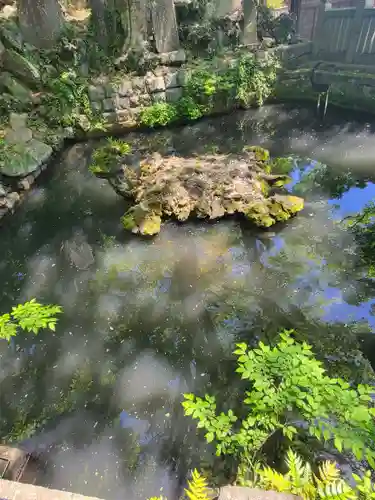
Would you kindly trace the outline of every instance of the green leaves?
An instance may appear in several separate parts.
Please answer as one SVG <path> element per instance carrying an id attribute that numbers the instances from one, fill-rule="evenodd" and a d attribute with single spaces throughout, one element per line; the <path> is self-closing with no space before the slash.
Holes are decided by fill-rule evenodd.
<path id="1" fill-rule="evenodd" d="M 36 334 L 42 329 L 48 328 L 54 332 L 57 321 L 57 317 L 56 316 L 62 312 L 62 307 L 55 305 L 44 305 L 37 303 L 35 298 L 30 301 L 13 307 L 11 313 L 0 316 L 0 338 L 3 338 L 9 341 L 11 337 L 15 336 L 19 327 L 27 332 L 32 332 Z"/>
<path id="2" fill-rule="evenodd" d="M 233 411 L 216 415 L 216 400 L 206 395 L 204 399 L 196 398 L 191 394 L 187 394 L 183 403 L 185 414 L 199 420 L 198 427 L 205 429 L 207 442 L 215 441 L 217 454 L 234 455 L 240 459 L 244 456 L 258 457 L 264 445 L 277 430 L 281 430 L 284 437 L 292 446 L 300 431 L 292 422 L 299 421 L 306 423 L 309 435 L 318 440 L 333 446 L 340 452 L 352 451 L 359 460 L 366 459 L 371 464 L 375 464 L 375 441 L 374 410 L 371 395 L 374 389 L 361 384 L 357 390 L 341 379 L 329 377 L 320 362 L 314 358 L 310 344 L 296 342 L 294 330 L 285 330 L 281 332 L 279 342 L 274 346 L 268 346 L 260 342 L 256 349 L 249 349 L 245 343 L 237 344 L 234 352 L 237 357 L 237 372 L 247 383 L 247 389 L 243 396 L 242 403 L 247 409 L 247 415 L 239 422 Z"/>

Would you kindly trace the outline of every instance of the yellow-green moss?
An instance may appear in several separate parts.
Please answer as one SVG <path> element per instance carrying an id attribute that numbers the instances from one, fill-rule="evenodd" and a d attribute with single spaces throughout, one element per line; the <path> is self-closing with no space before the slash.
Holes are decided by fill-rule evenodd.
<path id="1" fill-rule="evenodd" d="M 134 216 L 132 213 L 126 212 L 122 218 L 121 216 L 121 222 L 124 228 L 125 229 L 130 231 L 134 230 L 137 226 Z"/>

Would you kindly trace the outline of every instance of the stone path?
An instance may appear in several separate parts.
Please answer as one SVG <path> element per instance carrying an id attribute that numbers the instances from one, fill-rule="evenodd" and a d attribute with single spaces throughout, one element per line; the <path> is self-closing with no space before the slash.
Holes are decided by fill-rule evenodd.
<path id="1" fill-rule="evenodd" d="M 38 486 L 0 479 L 0 500 L 102 500 L 97 498 L 89 497 L 69 492 L 54 490 Z"/>

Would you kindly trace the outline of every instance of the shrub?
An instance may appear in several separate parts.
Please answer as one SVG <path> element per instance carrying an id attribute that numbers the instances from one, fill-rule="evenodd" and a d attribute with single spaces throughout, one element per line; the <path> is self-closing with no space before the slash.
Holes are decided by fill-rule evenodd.
<path id="1" fill-rule="evenodd" d="M 235 353 L 238 357 L 238 366 L 236 372 L 249 383 L 243 401 L 244 418 L 239 419 L 233 410 L 217 414 L 216 398 L 207 394 L 203 399 L 192 394 L 184 394 L 185 400 L 182 404 L 186 415 L 198 420 L 198 428 L 204 429 L 207 442 L 216 442 L 216 455 L 233 455 L 241 465 L 245 464 L 251 467 L 259 460 L 266 444 L 277 434 L 293 446 L 306 434 L 324 443 L 334 446 L 339 452 L 350 451 L 359 459 L 366 458 L 371 466 L 375 466 L 375 454 L 374 447 L 375 429 L 373 417 L 375 413 L 371 397 L 372 387 L 361 385 L 353 389 L 342 379 L 329 377 L 322 365 L 313 355 L 310 344 L 297 342 L 292 338 L 293 331 L 283 331 L 280 335 L 280 340 L 274 348 L 260 342 L 257 349 L 250 350 L 245 343 L 238 344 Z"/>

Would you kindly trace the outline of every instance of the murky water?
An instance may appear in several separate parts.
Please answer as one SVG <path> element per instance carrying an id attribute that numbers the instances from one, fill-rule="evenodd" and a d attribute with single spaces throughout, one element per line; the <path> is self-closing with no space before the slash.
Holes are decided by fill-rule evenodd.
<path id="1" fill-rule="evenodd" d="M 172 151 L 184 156 L 205 151 L 240 151 L 244 145 L 262 144 L 276 154 L 297 154 L 292 183 L 287 189 L 304 194 L 307 208 L 296 219 L 267 232 L 256 231 L 237 219 L 211 223 L 165 224 L 160 235 L 149 242 L 124 233 L 118 221 L 126 206 L 105 181 L 97 180 L 86 170 L 93 144 L 78 144 L 67 149 L 11 220 L 0 231 L 1 312 L 6 312 L 13 304 L 35 297 L 41 302 L 62 304 L 64 311 L 55 335 L 50 332 L 20 337 L 13 344 L 0 343 L 0 439 L 11 440 L 41 454 L 45 467 L 38 483 L 110 499 L 146 497 L 162 493 L 173 496 L 183 481 L 188 469 L 209 460 L 212 450 L 203 443 L 193 424 L 181 414 L 181 393 L 188 391 L 218 393 L 230 405 L 237 395 L 238 384 L 231 353 L 237 340 L 255 343 L 260 337 L 270 341 L 282 327 L 295 328 L 301 338 L 307 338 L 330 369 L 363 380 L 369 375 L 369 365 L 359 348 L 358 337 L 372 332 L 375 325 L 372 313 L 375 295 L 370 288 L 363 289 L 353 237 L 335 222 L 365 206 L 375 195 L 375 145 L 373 125 L 346 115 L 329 115 L 324 126 L 315 122 L 312 112 L 277 106 L 202 122 L 192 126 L 154 134 L 128 136 L 133 146 Z M 308 179 L 317 160 L 330 165 L 313 183 Z"/>

